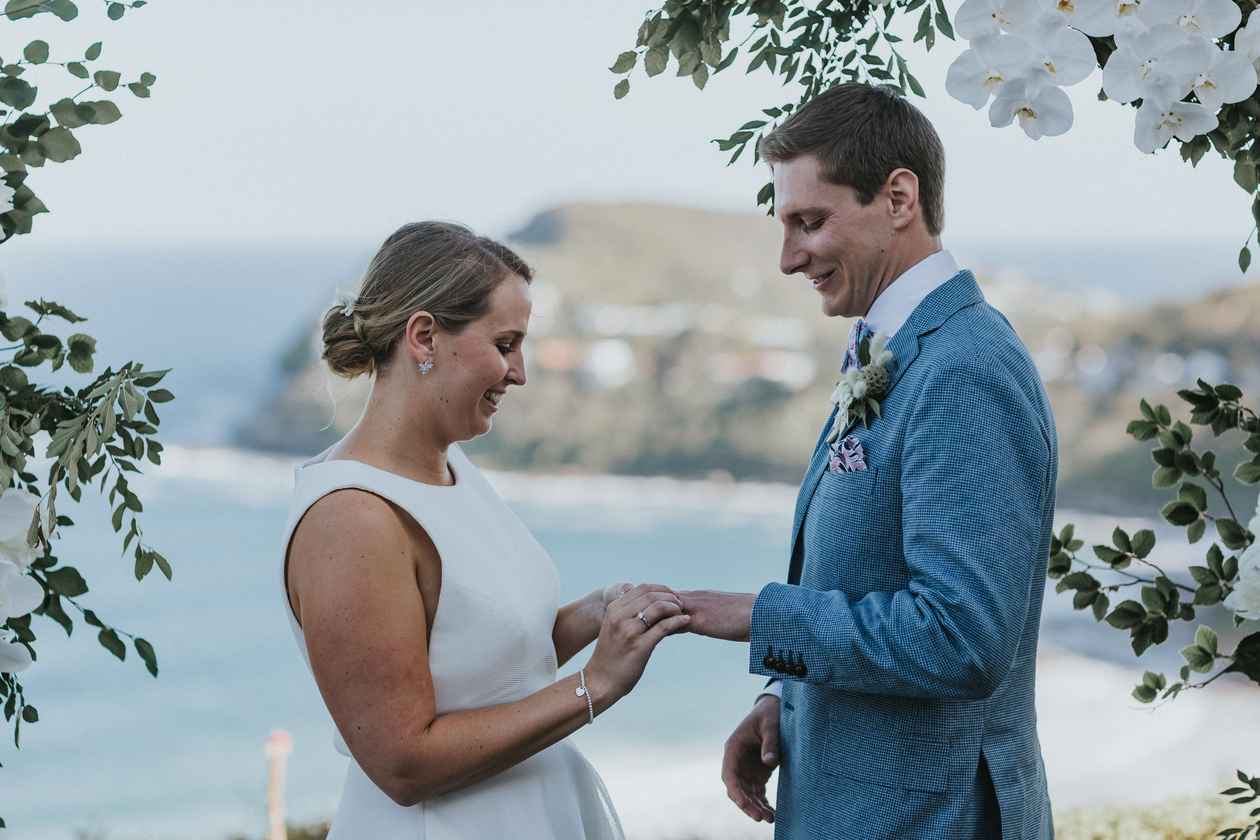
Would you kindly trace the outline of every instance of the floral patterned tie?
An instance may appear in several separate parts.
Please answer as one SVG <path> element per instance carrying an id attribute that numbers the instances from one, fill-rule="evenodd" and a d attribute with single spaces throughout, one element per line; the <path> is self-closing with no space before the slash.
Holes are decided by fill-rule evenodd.
<path id="1" fill-rule="evenodd" d="M 860 317 L 851 326 L 848 341 L 848 348 L 841 369 L 842 373 L 852 368 L 860 368 L 858 349 L 862 341 L 871 336 L 873 331 L 867 321 Z"/>

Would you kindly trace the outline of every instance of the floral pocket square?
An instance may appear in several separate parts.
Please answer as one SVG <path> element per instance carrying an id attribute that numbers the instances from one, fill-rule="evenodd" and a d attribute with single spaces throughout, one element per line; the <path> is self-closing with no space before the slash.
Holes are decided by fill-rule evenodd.
<path id="1" fill-rule="evenodd" d="M 829 448 L 829 459 L 828 468 L 831 473 L 860 472 L 865 471 L 867 467 L 864 450 L 860 441 L 855 436 L 851 435 L 836 443 L 832 443 Z"/>

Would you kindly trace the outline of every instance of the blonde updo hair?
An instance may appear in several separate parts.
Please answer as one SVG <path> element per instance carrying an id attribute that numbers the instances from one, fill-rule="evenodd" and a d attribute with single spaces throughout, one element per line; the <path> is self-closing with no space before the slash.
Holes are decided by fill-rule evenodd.
<path id="1" fill-rule="evenodd" d="M 349 316 L 340 302 L 327 310 L 322 318 L 323 358 L 333 373 L 346 378 L 381 372 L 388 364 L 395 344 L 401 336 L 408 320 L 416 311 L 428 311 L 441 329 L 455 334 L 488 312 L 490 294 L 512 273 L 532 282 L 532 270 L 512 249 L 457 224 L 427 221 L 405 225 L 388 238 L 371 261 Z"/>

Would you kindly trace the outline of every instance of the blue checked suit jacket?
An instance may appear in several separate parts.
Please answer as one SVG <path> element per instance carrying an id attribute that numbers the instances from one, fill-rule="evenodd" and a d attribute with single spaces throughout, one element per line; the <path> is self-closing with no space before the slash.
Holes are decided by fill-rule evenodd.
<path id="1" fill-rule="evenodd" d="M 941 838 L 957 840 L 1048 840 L 1054 833 L 1036 726 L 1034 691 L 1037 640 L 1057 479 L 1057 439 L 1052 413 L 1035 365 L 1006 319 L 986 302 L 972 274 L 963 270 L 924 299 L 890 343 L 892 388 L 881 404 L 881 417 L 845 431 L 861 440 L 868 469 L 834 474 L 827 469 L 826 423 L 797 498 L 788 583 L 770 583 L 758 595 L 751 619 L 750 671 L 783 680 L 776 838 L 846 840 Z"/>

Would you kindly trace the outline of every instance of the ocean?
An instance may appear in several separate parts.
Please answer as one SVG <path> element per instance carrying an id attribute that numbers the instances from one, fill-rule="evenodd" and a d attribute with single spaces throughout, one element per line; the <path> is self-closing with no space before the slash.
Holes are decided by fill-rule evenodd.
<path id="1" fill-rule="evenodd" d="M 279 583 L 280 541 L 294 459 L 232 449 L 232 429 L 279 381 L 278 353 L 331 297 L 332 287 L 355 277 L 365 253 L 350 248 L 276 248 L 19 255 L 2 267 L 11 300 L 44 295 L 93 318 L 80 328 L 100 339 L 102 365 L 140 358 L 151 368 L 175 367 L 168 383 L 178 398 L 164 409 L 163 439 L 171 444 L 165 464 L 138 481 L 146 539 L 173 561 L 173 583 L 156 574 L 136 583 L 96 496 L 62 511 L 75 519 L 57 554 L 83 571 L 93 589 L 83 600 L 108 621 L 155 644 L 162 673 L 152 680 L 133 654 L 119 664 L 81 624 L 69 640 L 52 622 L 38 621 L 40 660 L 22 677 L 28 700 L 40 709 L 41 722 L 23 728 L 22 750 L 0 743 L 0 812 L 11 828 L 0 836 L 30 840 L 224 840 L 232 832 L 263 835 L 264 738 L 279 728 L 293 735 L 287 798 L 291 821 L 327 819 L 335 808 L 345 763 L 332 749 L 330 723 L 289 632 Z M 1123 634 L 1092 621 L 1050 590 L 1043 619 L 1044 670 L 1039 686 L 1040 730 L 1056 806 L 1159 797 L 1181 790 L 1211 792 L 1239 763 L 1260 752 L 1260 739 L 1211 723 L 1254 697 L 1228 679 L 1154 714 L 1127 697 L 1144 668 L 1172 670 L 1179 661 L 1174 643 L 1135 662 Z M 783 575 L 794 487 L 605 477 L 585 478 L 495 474 L 492 479 L 554 557 L 569 599 L 615 580 L 656 581 L 679 587 L 752 591 Z M 748 675 L 746 646 L 683 636 L 665 640 L 636 693 L 574 737 L 604 775 L 633 838 L 769 837 L 726 802 L 716 775 L 723 741 L 755 696 L 762 680 Z M 1087 289 L 1096 283 L 1149 301 L 1185 296 L 1185 273 L 1167 253 L 1147 248 L 1133 274 L 1060 269 Z M 1096 540 L 1106 540 L 1112 522 L 1064 512 Z M 1195 559 L 1180 548 L 1171 552 L 1176 566 Z M 1225 265 L 1215 285 L 1237 282 Z"/>

